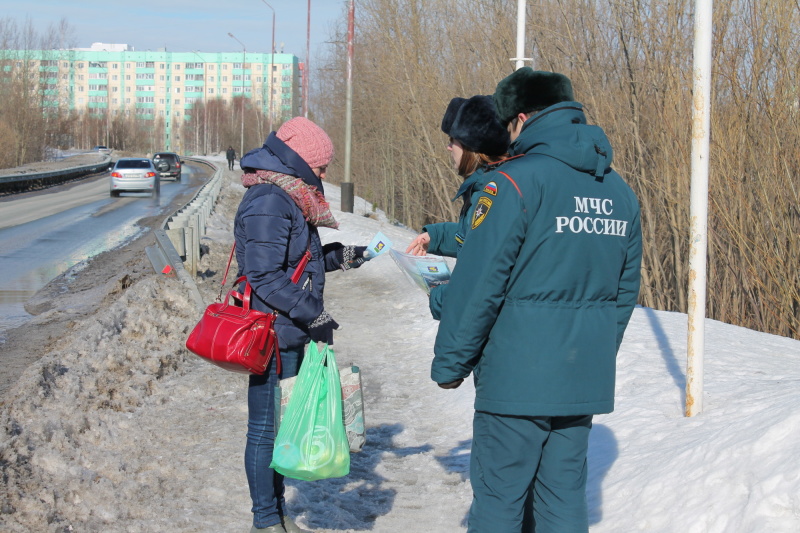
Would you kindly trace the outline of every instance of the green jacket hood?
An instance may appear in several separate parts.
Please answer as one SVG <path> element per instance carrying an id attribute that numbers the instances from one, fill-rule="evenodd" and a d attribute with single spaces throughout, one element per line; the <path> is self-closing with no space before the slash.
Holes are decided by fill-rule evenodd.
<path id="1" fill-rule="evenodd" d="M 561 102 L 543 110 L 526 121 L 518 138 L 511 143 L 508 151 L 511 156 L 522 154 L 542 154 L 558 160 L 579 171 L 589 173 L 596 177 L 601 177 L 609 171 L 613 160 L 613 151 L 607 137 L 600 127 L 587 124 L 582 104 L 575 102 Z"/>

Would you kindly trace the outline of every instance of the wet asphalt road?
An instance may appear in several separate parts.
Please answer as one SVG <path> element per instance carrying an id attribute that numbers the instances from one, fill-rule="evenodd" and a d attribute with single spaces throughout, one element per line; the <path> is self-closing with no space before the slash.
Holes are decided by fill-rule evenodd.
<path id="1" fill-rule="evenodd" d="M 109 174 L 75 183 L 7 198 L 0 202 L 0 346 L 3 341 L 5 331 L 23 324 L 31 317 L 24 309 L 24 303 L 41 288 L 59 275 L 79 269 L 87 260 L 144 234 L 148 229 L 138 225 L 137 221 L 149 217 L 167 216 L 173 212 L 168 209 L 177 197 L 190 194 L 207 180 L 209 172 L 205 166 L 188 162 L 183 167 L 181 181 L 162 180 L 160 195 L 152 197 L 144 193 L 124 193 L 118 198 L 109 197 Z"/>

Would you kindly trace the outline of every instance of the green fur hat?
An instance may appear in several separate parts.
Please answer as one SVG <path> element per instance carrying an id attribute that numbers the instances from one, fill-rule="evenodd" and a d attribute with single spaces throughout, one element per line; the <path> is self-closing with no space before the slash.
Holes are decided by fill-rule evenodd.
<path id="1" fill-rule="evenodd" d="M 553 72 L 535 71 L 529 67 L 522 67 L 499 82 L 493 96 L 499 120 L 505 125 L 511 122 L 517 114 L 537 111 L 561 102 L 574 100 L 572 85 L 569 79 L 562 74 Z"/>

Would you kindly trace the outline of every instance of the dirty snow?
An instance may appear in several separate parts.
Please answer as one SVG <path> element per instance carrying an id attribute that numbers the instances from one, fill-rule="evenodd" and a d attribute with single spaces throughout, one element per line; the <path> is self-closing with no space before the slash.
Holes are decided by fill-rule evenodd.
<path id="1" fill-rule="evenodd" d="M 31 366 L 0 402 L 0 469 L 3 481 L 0 497 L 0 530 L 11 532 L 247 532 L 250 526 L 249 497 L 242 461 L 246 424 L 246 377 L 210 366 L 184 350 L 183 341 L 199 316 L 178 280 L 151 275 L 128 288 L 112 306 L 65 331 L 59 346 Z M 705 411 L 697 417 L 684 418 L 686 315 L 636 308 L 619 356 L 616 412 L 595 418 L 589 457 L 590 472 L 587 492 L 592 532 L 792 532 L 800 530 L 800 342 L 711 321 L 706 329 Z M 463 531 L 471 497 L 468 465 L 474 390 L 469 382 L 453 392 L 439 389 L 428 377 L 437 323 L 429 318 L 425 295 L 403 276 L 388 256 L 381 256 L 357 270 L 329 275 L 325 306 L 340 324 L 335 346 L 340 364 L 353 361 L 362 368 L 365 391 L 368 442 L 363 452 L 353 455 L 349 477 L 315 482 L 289 481 L 288 503 L 299 523 L 318 532 L 373 532 L 426 531 L 444 533 Z M 339 212 L 339 189 L 330 184 L 325 188 L 341 228 L 323 231 L 323 240 L 365 244 L 380 230 L 403 251 L 415 232 L 396 225 L 359 198 L 353 214 Z M 208 302 L 214 298 L 231 242 L 231 221 L 243 188 L 234 182 L 225 187 L 203 243 L 211 248 L 202 263 L 198 286 Z"/>

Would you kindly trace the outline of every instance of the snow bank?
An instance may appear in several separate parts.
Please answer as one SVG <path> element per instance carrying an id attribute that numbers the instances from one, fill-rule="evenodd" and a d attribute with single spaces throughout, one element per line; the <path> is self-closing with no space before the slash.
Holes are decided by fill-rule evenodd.
<path id="1" fill-rule="evenodd" d="M 246 376 L 223 371 L 184 351 L 183 341 L 198 317 L 179 282 L 154 275 L 131 286 L 114 305 L 65 332 L 60 347 L 30 367 L 0 405 L 0 471 L 3 481 L 0 497 L 0 531 L 207 532 L 246 532 L 251 525 L 250 502 L 242 461 L 246 427 Z M 721 533 L 792 532 L 800 530 L 800 386 L 800 342 L 709 321 L 706 329 L 705 410 L 699 417 L 684 418 L 686 315 L 636 308 L 619 356 L 616 411 L 596 418 L 590 441 L 588 493 L 591 532 Z M 319 533 L 425 531 L 444 533 L 463 531 L 471 497 L 469 469 L 473 388 L 469 379 L 458 390 L 442 391 L 430 381 L 429 370 L 437 324 L 429 318 L 425 294 L 405 279 L 389 257 L 381 256 L 354 271 L 330 274 L 326 289 L 326 307 L 341 325 L 334 344 L 340 364 L 355 362 L 363 371 L 368 445 L 353 457 L 349 477 L 310 483 L 290 480 L 287 495 L 290 511 L 300 523 Z M 231 244 L 231 220 L 243 190 L 230 172 L 231 182 L 223 190 L 203 243 L 210 251 L 202 258 L 198 286 L 208 302 L 214 299 Z M 355 214 L 335 212 L 342 229 L 322 231 L 324 240 L 366 244 L 380 230 L 403 251 L 415 232 L 393 224 L 366 202 L 356 198 Z M 338 187 L 325 187 L 333 208 L 340 206 Z"/>

